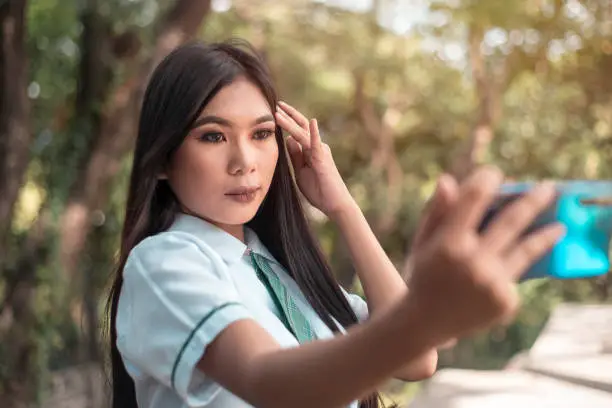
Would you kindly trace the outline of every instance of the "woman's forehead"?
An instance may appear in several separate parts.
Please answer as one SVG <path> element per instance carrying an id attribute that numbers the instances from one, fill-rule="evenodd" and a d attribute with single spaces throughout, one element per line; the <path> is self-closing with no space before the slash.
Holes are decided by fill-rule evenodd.
<path id="1" fill-rule="evenodd" d="M 203 109 L 201 116 L 213 115 L 229 119 L 233 118 L 237 120 L 243 118 L 247 120 L 251 120 L 271 113 L 271 109 L 266 98 L 258 87 L 250 81 L 241 78 L 222 88 Z"/>

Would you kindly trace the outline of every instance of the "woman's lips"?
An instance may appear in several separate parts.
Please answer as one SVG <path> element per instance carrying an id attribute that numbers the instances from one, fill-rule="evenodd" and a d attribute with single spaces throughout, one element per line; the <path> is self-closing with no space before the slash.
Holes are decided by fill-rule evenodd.
<path id="1" fill-rule="evenodd" d="M 261 187 L 257 186 L 242 186 L 231 190 L 225 195 L 229 198 L 235 201 L 242 203 L 249 203 L 253 201 L 256 197 Z"/>

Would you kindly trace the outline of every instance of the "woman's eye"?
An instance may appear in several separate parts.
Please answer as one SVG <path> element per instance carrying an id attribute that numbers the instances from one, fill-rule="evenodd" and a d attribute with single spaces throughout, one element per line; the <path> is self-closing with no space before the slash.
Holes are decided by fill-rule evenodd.
<path id="1" fill-rule="evenodd" d="M 201 135 L 199 139 L 204 142 L 213 143 L 219 143 L 223 141 L 224 137 L 222 133 L 216 132 L 208 132 L 210 133 L 205 133 Z"/>
<path id="2" fill-rule="evenodd" d="M 274 133 L 274 131 L 269 129 L 263 129 L 255 132 L 255 138 L 260 140 L 265 139 L 273 135 Z"/>

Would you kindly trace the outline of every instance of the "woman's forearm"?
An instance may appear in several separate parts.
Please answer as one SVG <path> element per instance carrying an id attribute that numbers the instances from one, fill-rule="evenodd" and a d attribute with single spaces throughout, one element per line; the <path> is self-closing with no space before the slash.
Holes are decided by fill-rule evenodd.
<path id="1" fill-rule="evenodd" d="M 337 214 L 334 218 L 348 247 L 363 288 L 371 315 L 375 315 L 380 312 L 389 308 L 405 295 L 408 290 L 404 279 L 399 273 L 381 246 L 358 206 L 354 205 Z M 438 356 L 436 348 L 432 348 L 394 374 L 396 378 L 408 381 L 417 381 L 430 377 L 435 371 L 437 367 Z"/>
<path id="2" fill-rule="evenodd" d="M 378 241 L 359 207 L 355 204 L 334 215 L 333 219 L 340 231 L 348 248 L 366 297 L 371 316 L 391 306 L 407 292 L 406 284 Z"/>
<path id="3" fill-rule="evenodd" d="M 345 406 L 353 400 L 367 395 L 404 365 L 421 357 L 434 345 L 434 336 L 427 334 L 427 323 L 417 310 L 408 310 L 398 314 L 396 307 L 389 313 L 378 316 L 361 325 L 356 326 L 345 335 L 330 340 L 313 342 L 297 348 L 267 353 L 253 359 L 250 370 L 252 381 L 252 391 L 256 397 L 254 403 L 262 407 L 336 407 Z M 413 329 L 415 334 L 408 336 L 404 335 Z"/>

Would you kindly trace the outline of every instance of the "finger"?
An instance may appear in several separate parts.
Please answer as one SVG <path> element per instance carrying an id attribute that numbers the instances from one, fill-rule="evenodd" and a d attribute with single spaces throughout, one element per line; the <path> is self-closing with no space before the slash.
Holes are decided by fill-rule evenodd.
<path id="1" fill-rule="evenodd" d="M 302 128 L 291 118 L 285 113 L 281 110 L 278 110 L 275 115 L 277 123 L 282 128 L 290 134 L 302 147 L 307 149 L 310 148 L 310 136 L 307 131 Z"/>
<path id="2" fill-rule="evenodd" d="M 520 309 L 521 298 L 519 294 L 516 282 L 510 281 L 499 281 L 497 285 L 495 285 L 498 299 L 504 299 L 501 304 L 502 315 L 497 324 L 504 326 L 510 325 L 515 319 L 517 314 Z"/>
<path id="3" fill-rule="evenodd" d="M 550 206 L 556 195 L 554 184 L 549 182 L 541 184 L 507 206 L 501 212 L 484 232 L 482 240 L 483 244 L 493 251 L 503 251 L 515 241 L 543 210 Z"/>
<path id="4" fill-rule="evenodd" d="M 310 128 L 310 144 L 311 152 L 313 159 L 318 160 L 323 159 L 323 151 L 320 134 L 319 132 L 317 120 L 316 119 L 312 119 L 309 124 Z"/>
<path id="5" fill-rule="evenodd" d="M 430 207 L 428 210 L 429 216 L 428 218 L 433 219 L 439 218 L 441 216 L 446 214 L 451 205 L 456 203 L 459 192 L 459 187 L 456 180 L 453 176 L 444 173 L 439 179 L 437 188 Z"/>
<path id="6" fill-rule="evenodd" d="M 489 166 L 482 166 L 470 175 L 466 181 L 459 188 L 459 196 L 456 204 L 449 215 L 447 226 L 455 232 L 468 229 L 474 231 L 483 218 L 486 208 L 490 205 L 497 193 L 503 178 L 503 174 L 497 168 Z"/>
<path id="7" fill-rule="evenodd" d="M 507 264 L 512 278 L 516 280 L 526 271 L 526 269 L 543 257 L 547 251 L 553 248 L 555 244 L 559 241 L 565 233 L 565 225 L 558 223 L 553 223 L 541 228 L 524 238 L 507 256 Z"/>
<path id="8" fill-rule="evenodd" d="M 458 186 L 455 178 L 447 174 L 443 174 L 439 179 L 436 189 L 432 197 L 429 201 L 423 213 L 424 214 L 413 240 L 414 244 L 413 246 L 417 246 L 428 239 L 435 231 L 439 225 L 442 218 L 447 215 L 450 209 L 456 202 L 458 195 Z"/>
<path id="9" fill-rule="evenodd" d="M 288 150 L 294 169 L 298 169 L 304 167 L 304 156 L 300 145 L 292 136 L 288 136 L 286 139 L 287 150 Z"/>
<path id="10" fill-rule="evenodd" d="M 291 106 L 285 102 L 279 100 L 279 104 L 283 111 L 297 123 L 302 129 L 307 130 L 309 129 L 309 122 L 307 118 L 300 112 L 295 108 Z"/>
<path id="11" fill-rule="evenodd" d="M 442 350 L 446 350 L 452 348 L 456 345 L 458 341 L 456 338 L 453 338 L 443 343 L 439 346 L 438 345 L 438 349 Z"/>

